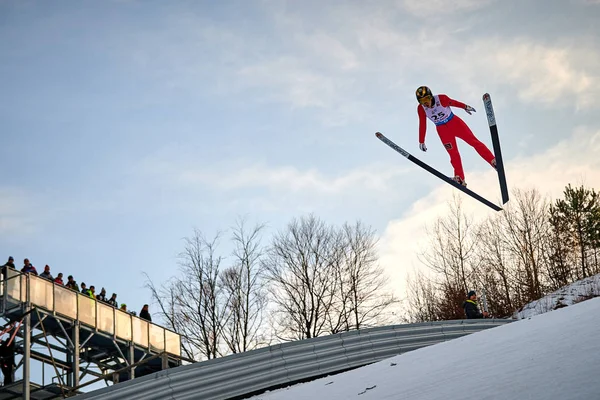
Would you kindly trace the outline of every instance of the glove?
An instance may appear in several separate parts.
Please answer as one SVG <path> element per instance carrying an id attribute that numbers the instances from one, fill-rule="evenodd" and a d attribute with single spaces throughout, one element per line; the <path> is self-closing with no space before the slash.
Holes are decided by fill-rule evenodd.
<path id="1" fill-rule="evenodd" d="M 421 151 L 422 150 L 424 152 L 428 151 L 427 150 L 427 148 L 425 144 L 426 143 L 419 143 L 419 147 Z"/>
<path id="2" fill-rule="evenodd" d="M 465 111 L 470 115 L 473 113 L 471 112 L 476 112 L 476 110 L 472 107 L 468 105 L 465 106 Z"/>

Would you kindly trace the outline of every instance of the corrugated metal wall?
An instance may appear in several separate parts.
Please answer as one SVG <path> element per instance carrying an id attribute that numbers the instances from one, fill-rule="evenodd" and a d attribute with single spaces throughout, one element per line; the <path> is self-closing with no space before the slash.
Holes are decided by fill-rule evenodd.
<path id="1" fill-rule="evenodd" d="M 365 365 L 406 352 L 511 322 L 511 320 L 458 320 L 416 324 L 398 325 L 367 329 L 277 345 L 163 371 L 81 395 L 76 398 L 109 400 L 116 399 L 139 400 L 158 399 L 182 399 L 223 400 L 296 382 Z"/>

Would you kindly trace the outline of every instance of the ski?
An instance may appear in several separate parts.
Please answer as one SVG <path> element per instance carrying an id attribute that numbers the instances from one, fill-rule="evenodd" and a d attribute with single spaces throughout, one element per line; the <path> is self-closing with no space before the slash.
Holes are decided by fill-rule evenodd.
<path id="1" fill-rule="evenodd" d="M 413 156 L 379 132 L 376 132 L 376 137 L 412 162 L 451 185 L 496 211 L 501 211 L 502 208 L 456 182 L 430 166 Z"/>
<path id="2" fill-rule="evenodd" d="M 483 96 L 483 101 L 489 125 L 493 146 L 494 153 L 496 158 L 496 167 L 498 175 L 502 198 L 503 204 L 507 203 L 509 200 L 509 195 L 507 185 L 500 144 L 494 112 L 490 95 L 486 92 Z"/>

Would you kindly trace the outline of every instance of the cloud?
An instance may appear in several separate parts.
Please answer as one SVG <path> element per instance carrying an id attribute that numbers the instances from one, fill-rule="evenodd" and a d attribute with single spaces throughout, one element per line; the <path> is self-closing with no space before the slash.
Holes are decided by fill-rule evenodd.
<path id="1" fill-rule="evenodd" d="M 151 161 L 142 162 L 137 168 L 137 174 L 143 175 L 146 179 L 179 188 L 202 187 L 228 192 L 233 192 L 246 189 L 265 190 L 269 192 L 296 193 L 308 193 L 312 195 L 320 195 L 335 196 L 343 192 L 360 188 L 359 190 L 372 190 L 380 192 L 390 192 L 394 190 L 393 181 L 409 172 L 409 167 L 398 167 L 398 163 L 390 164 L 378 163 L 346 171 L 334 176 L 324 174 L 316 169 L 302 170 L 294 166 L 282 165 L 270 165 L 263 163 L 241 161 L 219 165 L 208 165 L 188 160 L 172 160 L 169 155 L 163 155 L 163 160 L 159 159 L 155 156 L 151 157 Z"/>
<path id="2" fill-rule="evenodd" d="M 570 137 L 558 143 L 543 153 L 537 155 L 512 159 L 505 165 L 509 187 L 525 190 L 535 188 L 544 196 L 554 199 L 561 198 L 566 184 L 579 185 L 594 188 L 600 188 L 600 130 L 587 127 L 579 127 L 574 129 Z M 402 218 L 390 220 L 381 236 L 380 245 L 380 262 L 392 279 L 392 286 L 399 288 L 399 292 L 404 296 L 406 288 L 406 274 L 415 268 L 424 269 L 418 259 L 418 253 L 427 249 L 428 238 L 424 229 L 436 220 L 447 215 L 447 204 L 458 192 L 448 185 L 441 184 L 438 188 L 414 202 Z M 470 174 L 469 187 L 487 198 L 500 204 L 497 177 L 494 170 Z M 467 196 L 459 194 L 463 204 L 475 221 L 481 221 L 494 212 Z"/>
<path id="3" fill-rule="evenodd" d="M 467 50 L 467 57 L 475 62 L 473 67 L 492 76 L 498 85 L 503 82 L 515 88 L 521 101 L 525 103 L 540 105 L 551 105 L 560 103 L 576 101 L 579 106 L 586 107 L 595 105 L 593 101 L 595 94 L 600 94 L 600 82 L 593 71 L 600 66 L 600 58 L 588 49 L 575 46 L 565 45 L 561 46 L 555 45 L 550 46 L 535 44 L 531 41 L 519 40 L 508 42 L 498 39 L 494 39 L 483 42 L 477 42 Z M 494 51 L 485 51 L 492 47 Z"/>
<path id="4" fill-rule="evenodd" d="M 426 1 L 414 0 L 404 0 L 402 4 L 405 9 L 412 14 L 420 17 L 435 18 L 447 18 L 448 14 L 453 13 L 464 13 L 485 7 L 495 0 L 430 0 Z"/>
<path id="5" fill-rule="evenodd" d="M 389 22 L 385 21 L 376 26 L 365 24 L 358 27 L 362 52 L 360 60 L 378 60 L 377 54 L 386 54 L 385 63 L 396 71 L 384 69 L 374 63 L 365 62 L 364 69 L 385 74 L 391 79 L 401 71 L 403 76 L 424 77 L 422 70 L 431 64 L 431 70 L 427 75 L 427 81 L 459 88 L 464 93 L 479 97 L 483 83 L 488 91 L 503 90 L 513 90 L 524 104 L 545 108 L 575 104 L 579 108 L 599 107 L 594 100 L 600 93 L 600 78 L 597 72 L 600 68 L 600 57 L 595 50 L 596 42 L 567 36 L 561 40 L 549 43 L 527 36 L 510 37 L 482 36 L 471 38 L 466 43 L 461 35 L 447 35 L 445 26 L 426 27 L 409 35 L 400 31 Z M 412 86 L 416 87 L 421 82 L 415 82 Z"/>
<path id="6" fill-rule="evenodd" d="M 579 108 L 598 107 L 593 99 L 600 95 L 600 80 L 596 71 L 600 70 L 600 57 L 595 50 L 595 43 L 568 36 L 558 41 L 547 43 L 536 38 L 527 36 L 507 37 L 483 36 L 472 37 L 466 42 L 462 34 L 447 34 L 448 26 L 426 26 L 411 32 L 400 29 L 392 17 L 381 16 L 377 10 L 366 13 L 377 18 L 377 24 L 358 14 L 361 10 L 355 10 L 348 18 L 347 26 L 307 33 L 299 30 L 287 43 L 286 55 L 263 59 L 242 68 L 238 73 L 246 80 L 261 88 L 275 100 L 298 107 L 316 107 L 336 112 L 346 109 L 359 111 L 342 113 L 347 122 L 360 118 L 370 108 L 355 103 L 357 98 L 372 96 L 371 88 L 378 88 L 383 99 L 389 98 L 396 87 L 406 91 L 406 83 L 411 82 L 411 89 L 421 83 L 424 67 L 433 66 L 427 75 L 428 81 L 458 87 L 464 93 L 480 95 L 482 83 L 489 90 L 512 90 L 520 101 L 531 106 L 547 108 L 573 104 Z M 485 5 L 478 1 L 459 1 L 457 8 L 472 9 Z M 408 2 L 415 10 L 436 5 L 435 2 Z"/>
<path id="7" fill-rule="evenodd" d="M 600 84 L 597 73 L 600 68 L 600 59 L 595 45 L 571 34 L 553 42 L 533 35 L 507 33 L 499 37 L 469 33 L 471 26 L 460 18 L 461 14 L 489 6 L 495 0 L 431 0 L 426 2 L 404 0 L 395 3 L 324 5 L 316 16 L 313 8 L 292 3 L 265 1 L 256 10 L 261 28 L 252 28 L 252 24 L 233 24 L 229 21 L 211 20 L 198 13 L 178 11 L 166 16 L 160 29 L 134 31 L 118 37 L 119 60 L 126 59 L 132 63 L 131 72 L 155 82 L 157 93 L 145 95 L 143 103 L 180 101 L 182 96 L 214 95 L 264 103 L 272 103 L 296 109 L 311 109 L 311 116 L 327 126 L 339 126 L 379 118 L 402 99 L 409 98 L 414 88 L 421 84 L 458 88 L 460 93 L 480 97 L 484 85 L 486 91 L 511 90 L 523 104 L 548 108 L 566 104 L 588 109 L 598 105 L 593 99 L 600 94 Z M 430 15 L 440 8 L 444 10 L 444 19 L 413 24 L 414 19 L 406 15 Z M 485 15 L 488 22 L 494 17 Z"/>

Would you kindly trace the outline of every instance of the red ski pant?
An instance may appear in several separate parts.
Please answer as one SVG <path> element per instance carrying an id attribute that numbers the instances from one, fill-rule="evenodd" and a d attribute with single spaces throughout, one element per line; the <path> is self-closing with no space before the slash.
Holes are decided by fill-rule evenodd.
<path id="1" fill-rule="evenodd" d="M 452 119 L 445 124 L 436 126 L 438 134 L 450 157 L 450 161 L 454 169 L 454 174 L 464 180 L 465 178 L 460 154 L 457 147 L 456 138 L 460 138 L 475 149 L 480 156 L 486 161 L 491 164 L 492 160 L 495 158 L 493 154 L 484 143 L 477 139 L 468 126 L 456 114 Z"/>

